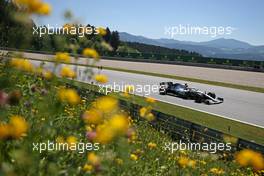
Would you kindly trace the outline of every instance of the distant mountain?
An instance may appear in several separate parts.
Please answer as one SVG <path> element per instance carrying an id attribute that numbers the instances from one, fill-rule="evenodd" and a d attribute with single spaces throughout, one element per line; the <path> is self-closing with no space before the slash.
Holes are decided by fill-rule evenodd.
<path id="1" fill-rule="evenodd" d="M 218 38 L 220 39 L 210 40 L 212 41 L 202 42 L 198 43 L 198 45 L 206 46 L 211 47 L 219 48 L 234 49 L 240 48 L 243 49 L 247 49 L 253 47 L 253 46 L 245 42 L 240 41 L 238 40 L 232 39 Z"/>
<path id="2" fill-rule="evenodd" d="M 124 32 L 119 32 L 119 36 L 121 41 L 134 42 L 138 43 L 142 43 L 151 45 L 155 45 L 160 46 L 160 42 L 156 41 L 154 40 L 156 39 L 150 39 L 142 36 L 138 36 L 134 35 Z"/>
<path id="3" fill-rule="evenodd" d="M 190 52 L 186 50 L 181 50 L 169 48 L 164 47 L 160 46 L 154 45 L 145 44 L 136 42 L 126 42 L 126 44 L 124 44 L 130 48 L 132 48 L 141 53 L 150 53 L 170 55 L 172 54 L 172 55 L 176 54 L 177 55 L 194 56 L 201 56 L 201 55 L 195 52 Z"/>
<path id="4" fill-rule="evenodd" d="M 255 46 L 248 43 L 233 39 L 229 39 L 221 38 L 209 41 L 203 42 L 182 41 L 171 39 L 153 39 L 147 38 L 143 36 L 138 36 L 134 35 L 124 32 L 120 32 L 119 34 L 122 41 L 130 42 L 134 42 L 165 47 L 174 49 L 178 49 L 185 50 L 202 54 L 203 56 L 210 57 L 227 58 L 247 60 L 259 60 L 264 61 L 264 46 Z"/>

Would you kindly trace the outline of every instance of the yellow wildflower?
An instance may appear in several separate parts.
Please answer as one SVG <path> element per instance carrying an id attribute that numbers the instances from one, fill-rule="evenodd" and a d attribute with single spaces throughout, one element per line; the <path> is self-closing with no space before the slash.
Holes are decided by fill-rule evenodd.
<path id="1" fill-rule="evenodd" d="M 83 170 L 86 172 L 91 172 L 93 170 L 93 166 L 89 164 L 86 164 L 83 166 Z"/>
<path id="2" fill-rule="evenodd" d="M 147 97 L 146 100 L 147 102 L 151 103 L 155 103 L 156 101 L 157 100 L 151 97 Z"/>
<path id="3" fill-rule="evenodd" d="M 145 116 L 148 111 L 149 110 L 145 107 L 142 107 L 139 111 L 141 117 L 145 117 Z"/>
<path id="4" fill-rule="evenodd" d="M 111 129 L 117 134 L 123 134 L 128 130 L 129 124 L 128 126 L 128 121 L 127 117 L 123 116 L 125 115 L 121 115 L 117 114 L 119 115 L 115 115 L 110 119 L 109 124 L 108 124 Z"/>
<path id="5" fill-rule="evenodd" d="M 251 163 L 253 156 L 254 158 L 255 153 L 254 151 L 247 149 L 240 151 L 236 156 L 236 161 L 242 166 L 247 166 Z"/>
<path id="6" fill-rule="evenodd" d="M 109 113 L 114 111 L 118 109 L 118 103 L 117 99 L 107 96 L 103 96 L 103 97 L 98 98 L 95 103 L 96 108 L 101 111 L 105 113 Z"/>
<path id="7" fill-rule="evenodd" d="M 186 157 L 180 157 L 178 161 L 178 163 L 181 167 L 186 168 L 184 167 L 189 167 L 194 168 L 196 164 L 196 161 L 188 158 Z"/>
<path id="8" fill-rule="evenodd" d="M 148 146 L 151 150 L 152 149 L 157 147 L 157 144 L 152 142 L 150 142 L 149 144 L 148 142 Z"/>
<path id="9" fill-rule="evenodd" d="M 252 161 L 252 165 L 254 169 L 254 170 L 259 171 L 260 170 L 264 170 L 264 160 L 263 156 L 259 153 L 255 153 L 255 156 Z"/>
<path id="10" fill-rule="evenodd" d="M 112 129 L 108 127 L 104 124 L 100 125 L 98 125 L 96 129 L 96 134 L 95 141 L 102 144 L 106 144 L 112 141 L 115 136 L 115 134 Z"/>
<path id="11" fill-rule="evenodd" d="M 256 170 L 260 170 L 264 169 L 264 160 L 263 156 L 259 153 L 249 149 L 245 149 L 241 151 L 235 157 L 237 162 L 242 166 L 251 166 Z"/>
<path id="12" fill-rule="evenodd" d="M 145 117 L 145 119 L 149 121 L 153 121 L 155 118 L 155 117 L 152 113 L 148 113 Z"/>
<path id="13" fill-rule="evenodd" d="M 97 76 L 96 74 L 94 78 L 98 83 L 102 83 L 103 84 L 108 82 L 108 77 L 105 75 L 101 74 L 97 74 Z"/>
<path id="14" fill-rule="evenodd" d="M 27 2 L 23 4 L 27 7 L 30 13 L 38 13 L 37 11 L 41 8 L 42 4 L 43 3 L 39 0 L 20 0 L 25 2 Z"/>
<path id="15" fill-rule="evenodd" d="M 34 67 L 33 64 L 29 61 L 25 59 L 13 58 L 10 63 L 11 65 L 12 66 L 20 70 L 29 72 L 33 72 Z"/>
<path id="16" fill-rule="evenodd" d="M 23 60 L 22 69 L 23 70 L 28 72 L 32 72 L 34 68 L 33 64 L 29 61 L 27 60 Z"/>
<path id="17" fill-rule="evenodd" d="M 58 62 L 66 62 L 66 63 L 70 62 L 70 58 L 69 53 L 63 52 L 57 52 L 55 56 L 55 60 Z"/>
<path id="18" fill-rule="evenodd" d="M 51 6 L 47 3 L 42 3 L 40 7 L 36 10 L 37 13 L 41 15 L 49 15 L 51 11 Z"/>
<path id="19" fill-rule="evenodd" d="M 106 29 L 105 29 L 101 27 L 96 28 L 98 29 L 98 31 L 99 35 L 103 36 L 106 35 Z"/>
<path id="20" fill-rule="evenodd" d="M 66 140 L 68 144 L 76 144 L 77 142 L 77 138 L 74 136 L 68 136 Z"/>
<path id="21" fill-rule="evenodd" d="M 100 159 L 94 152 L 90 152 L 90 154 L 89 152 L 87 157 L 89 162 L 90 163 L 94 166 L 101 164 L 100 163 Z"/>
<path id="22" fill-rule="evenodd" d="M 20 59 L 18 58 L 12 58 L 10 62 L 10 65 L 14 67 L 18 67 L 20 64 Z"/>
<path id="23" fill-rule="evenodd" d="M 92 132 L 93 130 L 93 129 L 90 125 L 86 125 L 85 128 L 87 132 Z"/>
<path id="24" fill-rule="evenodd" d="M 0 124 L 0 139 L 4 139 L 10 137 L 10 133 L 11 133 L 10 129 L 11 129 L 10 125 L 6 124 Z"/>
<path id="25" fill-rule="evenodd" d="M 116 137 L 119 135 L 125 135 L 128 129 L 129 125 L 127 118 L 124 115 L 116 114 L 117 115 L 113 115 L 109 120 L 102 124 L 97 126 L 96 131 L 96 136 L 95 141 L 105 144 L 110 142 Z"/>
<path id="26" fill-rule="evenodd" d="M 71 105 L 75 105 L 79 103 L 81 99 L 80 98 L 76 91 L 73 89 L 63 89 L 65 88 L 61 89 L 58 92 L 58 97 L 61 102 L 65 102 L 71 104 Z"/>
<path id="27" fill-rule="evenodd" d="M 189 159 L 186 157 L 181 157 L 178 161 L 178 163 L 181 167 L 185 168 L 188 164 L 189 163 Z"/>
<path id="28" fill-rule="evenodd" d="M 151 107 L 150 106 L 148 107 L 144 107 L 140 108 L 139 113 L 139 115 L 149 121 L 153 121 L 155 118 L 155 116 L 149 111 L 151 111 Z"/>
<path id="29" fill-rule="evenodd" d="M 218 175 L 224 174 L 225 173 L 223 169 L 215 168 L 211 168 L 210 171 L 212 173 Z"/>
<path id="30" fill-rule="evenodd" d="M 50 71 L 46 70 L 42 72 L 43 77 L 48 80 L 49 80 L 53 77 L 53 73 Z"/>
<path id="31" fill-rule="evenodd" d="M 63 66 L 60 72 L 60 74 L 62 77 L 75 78 L 76 76 L 75 72 L 69 67 L 68 66 L 64 66 L 64 68 Z"/>
<path id="32" fill-rule="evenodd" d="M 116 158 L 115 161 L 118 165 L 122 165 L 124 163 L 122 159 L 118 158 Z"/>
<path id="33" fill-rule="evenodd" d="M 194 160 L 189 160 L 188 166 L 192 168 L 194 168 L 196 164 L 196 161 Z"/>
<path id="34" fill-rule="evenodd" d="M 92 110 L 85 111 L 83 115 L 83 117 L 84 121 L 90 124 L 99 124 L 102 120 L 103 117 L 101 112 L 99 110 L 95 109 L 90 109 Z"/>
<path id="35" fill-rule="evenodd" d="M 130 154 L 130 159 L 134 161 L 138 160 L 138 156 L 134 154 Z"/>
<path id="36" fill-rule="evenodd" d="M 99 59 L 99 55 L 96 50 L 89 48 L 87 48 L 83 50 L 83 55 L 87 57 L 91 57 L 95 59 Z"/>
<path id="37" fill-rule="evenodd" d="M 56 143 L 61 143 L 59 144 L 65 143 L 64 138 L 62 136 L 58 136 L 56 139 Z"/>
<path id="38" fill-rule="evenodd" d="M 26 122 L 23 117 L 16 115 L 14 116 L 12 116 L 10 120 L 11 134 L 11 136 L 15 138 L 19 138 L 25 134 L 27 132 L 28 128 L 28 124 Z"/>
<path id="39" fill-rule="evenodd" d="M 67 136 L 66 142 L 68 143 L 70 151 L 71 150 L 76 150 L 74 148 L 70 148 L 76 146 L 75 144 L 77 143 L 77 138 L 74 136 L 69 136 L 68 138 Z"/>
<path id="40" fill-rule="evenodd" d="M 49 15 L 51 11 L 51 9 L 50 5 L 39 0 L 16 0 L 14 1 L 17 5 L 21 6 L 30 13 L 35 13 L 41 15 Z"/>

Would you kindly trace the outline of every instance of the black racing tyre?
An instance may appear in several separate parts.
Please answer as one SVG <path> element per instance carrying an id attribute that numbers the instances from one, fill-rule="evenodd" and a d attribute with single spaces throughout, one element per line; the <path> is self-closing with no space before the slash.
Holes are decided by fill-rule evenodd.
<path id="1" fill-rule="evenodd" d="M 159 91 L 159 94 L 162 95 L 166 95 L 168 93 L 165 91 Z"/>
<path id="2" fill-rule="evenodd" d="M 196 100 L 195 98 L 195 103 L 202 103 L 202 99 L 201 98 L 197 98 Z"/>
<path id="3" fill-rule="evenodd" d="M 210 92 L 206 95 L 210 96 L 215 99 L 216 98 L 216 94 L 212 92 Z"/>
<path id="4" fill-rule="evenodd" d="M 217 99 L 220 101 L 224 102 L 224 98 L 218 97 Z"/>
<path id="5" fill-rule="evenodd" d="M 167 82 L 168 86 L 174 85 L 173 84 L 173 82 Z"/>
<path id="6" fill-rule="evenodd" d="M 205 100 L 204 103 L 208 105 L 210 105 L 210 101 L 209 100 Z"/>

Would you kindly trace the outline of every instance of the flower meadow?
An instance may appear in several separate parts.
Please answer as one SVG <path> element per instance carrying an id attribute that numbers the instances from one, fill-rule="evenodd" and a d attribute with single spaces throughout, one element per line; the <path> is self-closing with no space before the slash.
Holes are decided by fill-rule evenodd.
<path id="1" fill-rule="evenodd" d="M 79 60 L 77 56 L 71 57 L 68 52 L 62 51 L 53 56 L 53 70 L 46 70 L 43 64 L 35 65 L 20 53 L 9 53 L 8 57 L 4 55 L 0 57 L 0 159 L 0 175 L 18 176 L 29 175 L 132 175 L 232 175 L 262 175 L 264 171 L 264 161 L 263 154 L 247 149 L 234 153 L 219 153 L 213 154 L 204 152 L 183 150 L 172 153 L 163 149 L 166 143 L 175 142 L 163 132 L 153 128 L 149 122 L 156 120 L 151 110 L 156 104 L 156 100 L 150 97 L 144 99 L 148 105 L 139 109 L 139 117 L 133 117 L 125 110 L 121 108 L 118 97 L 110 95 L 99 95 L 91 90 L 84 97 L 73 85 L 76 81 L 77 73 L 73 69 L 60 63 L 69 63 Z M 39 0 L 16 0 L 15 3 L 22 8 L 25 14 L 47 15 L 51 13 L 51 6 Z M 95 48 L 85 48 L 81 51 L 83 56 L 87 57 L 87 63 L 95 64 L 101 58 Z M 91 80 L 103 84 L 108 82 L 107 75 L 93 73 L 88 66 L 85 72 Z M 134 99 L 131 94 L 133 87 L 127 86 L 126 91 L 119 94 L 127 99 Z M 105 34 L 104 28 L 100 28 L 99 38 Z M 71 45 L 73 52 L 80 48 Z"/>

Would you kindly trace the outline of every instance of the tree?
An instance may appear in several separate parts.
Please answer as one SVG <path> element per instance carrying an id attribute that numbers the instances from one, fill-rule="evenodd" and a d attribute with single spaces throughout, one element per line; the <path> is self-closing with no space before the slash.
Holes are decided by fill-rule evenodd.
<path id="1" fill-rule="evenodd" d="M 24 24 L 24 22 L 19 20 L 18 16 L 20 16 L 24 15 L 11 1 L 1 0 L 0 1 L 0 46 L 18 48 L 26 48 L 30 47 L 30 42 L 32 35 L 32 29 L 33 21 L 29 19 L 28 19 L 26 24 Z"/>
<path id="2" fill-rule="evenodd" d="M 118 31 L 113 31 L 111 35 L 111 39 L 110 44 L 112 47 L 114 51 L 116 51 L 120 43 L 120 40 Z"/>
<path id="3" fill-rule="evenodd" d="M 103 36 L 103 38 L 108 44 L 110 42 L 111 38 L 111 32 L 109 28 L 107 26 L 106 30 L 106 34 L 107 35 Z"/>

